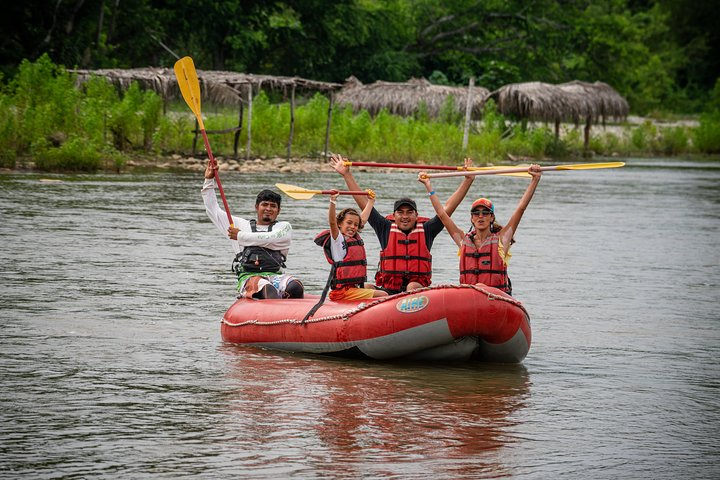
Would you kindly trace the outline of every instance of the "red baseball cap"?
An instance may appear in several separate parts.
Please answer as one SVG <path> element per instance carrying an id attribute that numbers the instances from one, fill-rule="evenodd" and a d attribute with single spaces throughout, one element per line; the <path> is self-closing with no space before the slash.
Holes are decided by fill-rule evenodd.
<path id="1" fill-rule="evenodd" d="M 480 207 L 485 207 L 483 208 L 489 209 L 494 215 L 494 208 L 493 203 L 489 200 L 485 198 L 480 198 L 476 200 L 472 203 L 471 210 L 472 211 Z"/>

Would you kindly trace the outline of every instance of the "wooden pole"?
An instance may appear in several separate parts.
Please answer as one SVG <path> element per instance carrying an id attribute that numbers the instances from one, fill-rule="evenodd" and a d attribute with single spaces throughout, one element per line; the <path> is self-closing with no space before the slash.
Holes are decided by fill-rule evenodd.
<path id="1" fill-rule="evenodd" d="M 287 147 L 287 160 L 290 161 L 291 155 L 292 144 L 294 132 L 294 128 L 295 118 L 294 114 L 295 100 L 295 93 L 296 87 L 293 83 L 291 91 L 290 106 L 290 125 L 288 142 Z"/>
<path id="2" fill-rule="evenodd" d="M 325 142 L 324 155 L 324 160 L 327 161 L 329 149 L 329 139 L 330 133 L 332 112 L 334 97 L 334 93 L 330 90 L 329 99 L 329 103 L 327 123 L 326 130 Z"/>
<path id="3" fill-rule="evenodd" d="M 474 84 L 475 78 L 471 77 L 469 81 L 467 97 L 466 102 L 465 121 L 463 139 L 462 148 L 464 151 L 467 150 L 469 137 L 469 130 L 471 118 L 472 95 L 472 91 Z"/>
<path id="4" fill-rule="evenodd" d="M 239 112 L 238 125 L 234 135 L 234 158 L 237 159 L 238 157 L 238 148 L 241 132 L 244 108 L 242 97 L 239 97 Z"/>
<path id="5" fill-rule="evenodd" d="M 251 133 L 252 115 L 253 95 L 253 91 L 252 84 L 248 84 L 248 112 L 247 133 L 246 156 L 246 160 L 250 160 L 251 150 Z"/>
<path id="6" fill-rule="evenodd" d="M 199 125 L 197 120 L 196 118 L 195 123 L 194 136 L 192 146 L 192 155 L 195 156 L 196 151 L 196 147 L 199 131 Z"/>
<path id="7" fill-rule="evenodd" d="M 589 140 L 591 124 L 591 118 L 589 115 L 586 120 L 586 122 L 584 130 L 584 149 L 587 151 L 589 147 Z"/>

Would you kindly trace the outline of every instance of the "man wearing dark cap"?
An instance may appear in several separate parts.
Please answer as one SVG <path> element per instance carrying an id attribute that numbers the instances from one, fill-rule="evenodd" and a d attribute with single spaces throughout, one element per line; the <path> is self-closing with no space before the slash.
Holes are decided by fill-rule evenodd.
<path id="1" fill-rule="evenodd" d="M 269 298 L 303 298 L 304 290 L 302 283 L 290 275 L 283 272 L 292 237 L 292 228 L 289 222 L 276 220 L 280 212 L 281 199 L 280 195 L 270 190 L 263 190 L 257 196 L 255 205 L 256 219 L 248 220 L 240 217 L 232 216 L 235 227 L 230 227 L 226 212 L 219 207 L 215 192 L 215 169 L 208 165 L 205 172 L 205 181 L 201 192 L 208 216 L 220 231 L 227 234 L 236 255 L 232 267 L 238 278 L 237 288 L 239 296 L 258 299 Z"/>
<path id="2" fill-rule="evenodd" d="M 432 257 L 430 253 L 435 237 L 445 228 L 437 215 L 430 219 L 418 216 L 415 200 L 405 197 L 395 201 L 393 214 L 383 217 L 374 207 L 368 220 L 376 234 L 381 246 L 380 261 L 375 279 L 377 286 L 393 294 L 430 285 L 432 270 Z M 347 160 L 339 155 L 333 154 L 330 158 L 331 165 L 344 179 L 349 190 L 357 191 L 362 190 L 348 168 L 343 162 Z M 458 188 L 450 197 L 444 207 L 449 217 L 463 200 L 474 180 L 474 176 L 467 176 Z M 354 196 L 358 206 L 363 209 L 367 201 L 366 197 Z M 469 158 L 465 166 L 471 165 Z"/>

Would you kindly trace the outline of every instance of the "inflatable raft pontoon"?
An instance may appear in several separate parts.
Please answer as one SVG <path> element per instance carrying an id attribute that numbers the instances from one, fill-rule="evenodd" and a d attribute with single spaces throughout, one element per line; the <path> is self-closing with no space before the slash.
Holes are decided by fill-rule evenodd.
<path id="1" fill-rule="evenodd" d="M 227 342 L 287 351 L 375 359 L 407 359 L 427 361 L 451 361 L 474 360 L 491 362 L 516 363 L 524 360 L 531 343 L 531 331 L 528 313 L 521 303 L 497 289 L 480 285 L 439 285 L 393 295 L 371 299 L 333 302 L 328 299 L 308 320 L 302 321 L 318 300 L 317 296 L 301 299 L 258 300 L 239 298 L 227 311 L 222 319 L 221 330 L 222 338 Z"/>

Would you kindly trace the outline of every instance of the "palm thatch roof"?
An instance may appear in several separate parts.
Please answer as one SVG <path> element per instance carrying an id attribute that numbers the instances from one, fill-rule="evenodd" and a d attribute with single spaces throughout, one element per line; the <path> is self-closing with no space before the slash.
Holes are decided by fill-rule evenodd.
<path id="1" fill-rule="evenodd" d="M 290 77 L 263 75 L 257 75 L 224 71 L 196 70 L 204 99 L 210 103 L 225 105 L 237 105 L 239 98 L 245 98 L 247 94 L 247 86 L 252 85 L 255 92 L 261 89 L 278 90 L 286 94 L 291 90 L 330 92 L 340 89 L 340 84 L 309 80 L 298 77 Z M 165 99 L 181 98 L 173 68 L 151 68 L 84 70 L 71 70 L 77 77 L 78 83 L 83 83 L 93 76 L 104 77 L 123 90 L 128 88 L 133 81 L 138 82 L 141 87 L 154 90 Z"/>
<path id="2" fill-rule="evenodd" d="M 592 103 L 593 113 L 592 117 L 597 122 L 597 118 L 601 118 L 604 123 L 607 118 L 620 119 L 627 117 L 629 110 L 629 104 L 620 94 L 609 85 L 603 82 L 597 81 L 593 83 L 579 81 L 575 80 L 557 86 L 565 92 L 580 95 Z"/>
<path id="3" fill-rule="evenodd" d="M 577 123 L 588 120 L 595 124 L 600 117 L 604 120 L 609 117 L 620 118 L 627 116 L 629 108 L 627 101 L 608 85 L 601 82 L 591 83 L 576 81 L 559 85 L 537 82 L 517 83 L 504 86 L 493 92 L 488 96 L 496 101 L 499 111 L 504 115 L 535 121 L 551 122 L 570 121 Z"/>
<path id="4" fill-rule="evenodd" d="M 460 112 L 465 112 L 468 91 L 468 87 L 455 87 L 434 85 L 425 79 L 412 79 L 404 83 L 396 83 L 380 81 L 371 84 L 365 85 L 354 77 L 350 77 L 336 97 L 337 103 L 351 106 L 356 112 L 362 109 L 367 110 L 373 116 L 385 109 L 391 113 L 403 116 L 409 116 L 417 112 L 421 104 L 424 104 L 430 117 L 435 117 L 439 115 L 443 106 L 449 97 L 453 97 L 456 109 Z M 472 87 L 472 101 L 471 105 L 473 116 L 479 117 L 489 90 L 482 87 Z"/>

